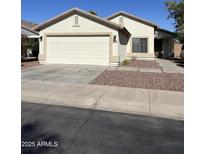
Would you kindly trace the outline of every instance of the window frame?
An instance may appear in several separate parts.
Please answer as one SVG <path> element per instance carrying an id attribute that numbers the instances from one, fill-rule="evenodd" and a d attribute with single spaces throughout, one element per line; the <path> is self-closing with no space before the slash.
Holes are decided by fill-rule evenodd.
<path id="1" fill-rule="evenodd" d="M 131 47 L 132 53 L 148 53 L 149 49 L 149 37 L 144 36 L 146 37 L 143 36 L 141 37 L 132 37 L 131 42 Z M 134 48 L 133 39 L 139 39 L 140 41 L 139 51 L 134 51 Z M 147 43 L 146 41 L 146 46 L 141 44 L 141 39 L 146 39 Z M 144 47 L 146 47 L 146 51 L 143 51 L 140 49 Z"/>

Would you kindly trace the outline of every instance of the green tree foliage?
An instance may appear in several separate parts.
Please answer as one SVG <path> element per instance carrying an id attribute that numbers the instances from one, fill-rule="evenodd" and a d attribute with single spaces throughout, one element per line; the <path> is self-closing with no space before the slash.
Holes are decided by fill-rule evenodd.
<path id="1" fill-rule="evenodd" d="M 174 23 L 176 35 L 176 38 L 180 40 L 181 43 L 185 42 L 184 41 L 184 0 L 178 0 L 180 1 L 171 0 L 173 1 L 168 1 L 165 3 L 168 11 L 169 13 L 168 19 L 172 18 L 173 20 L 174 18 L 175 23 Z"/>

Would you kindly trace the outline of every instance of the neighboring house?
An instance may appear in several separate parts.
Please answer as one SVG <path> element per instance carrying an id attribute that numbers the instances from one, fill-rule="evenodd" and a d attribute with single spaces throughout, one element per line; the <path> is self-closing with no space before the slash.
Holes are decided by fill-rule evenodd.
<path id="1" fill-rule="evenodd" d="M 122 12 L 117 13 L 111 16 L 106 19 L 101 18 L 97 16 L 81 10 L 77 8 L 74 8 L 35 27 L 34 30 L 39 31 L 40 39 L 40 48 L 39 57 L 40 63 L 52 63 L 75 64 L 109 65 L 117 64 L 128 58 L 155 58 L 154 45 L 155 39 L 167 39 L 167 36 L 163 36 L 159 31 L 159 27 L 155 24 L 148 21 L 126 13 Z M 169 43 L 162 41 L 162 46 L 169 46 Z"/>
<path id="2" fill-rule="evenodd" d="M 158 52 L 162 54 L 162 57 L 166 58 L 173 57 L 174 51 L 174 33 L 161 28 L 158 28 L 155 32 L 155 38 L 154 47 L 155 53 Z"/>
<path id="3" fill-rule="evenodd" d="M 36 59 L 37 56 L 38 58 L 39 49 L 38 51 L 39 45 L 39 40 L 38 42 L 39 37 L 39 33 L 38 32 L 33 30 L 33 27 L 37 26 L 37 24 L 34 24 L 34 23 L 23 20 L 21 20 L 21 32 L 22 38 L 24 41 L 21 42 L 24 44 L 21 44 L 23 49 L 24 48 L 25 48 L 22 52 L 22 59 L 24 59 L 30 57 L 34 57 Z M 27 40 L 26 43 L 31 42 L 29 43 L 33 45 L 33 47 L 32 48 L 26 47 L 25 47 L 25 39 Z M 25 50 L 27 51 L 24 51 Z"/>
<path id="4" fill-rule="evenodd" d="M 37 24 L 23 20 L 21 20 L 21 33 L 22 35 L 26 35 L 28 37 L 34 36 L 38 36 L 38 32 L 33 30 L 33 27 L 37 26 Z"/>

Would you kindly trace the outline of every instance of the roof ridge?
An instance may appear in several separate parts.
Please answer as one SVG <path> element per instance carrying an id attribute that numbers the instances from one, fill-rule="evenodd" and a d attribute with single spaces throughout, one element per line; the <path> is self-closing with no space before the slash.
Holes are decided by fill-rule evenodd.
<path id="1" fill-rule="evenodd" d="M 90 13 L 83 10 L 78 9 L 78 11 L 80 11 L 90 15 L 94 17 L 95 18 L 97 18 L 106 22 L 108 22 L 112 24 L 116 25 L 123 28 L 124 26 L 121 25 L 111 21 L 109 21 L 99 16 L 94 15 Z"/>
<path id="2" fill-rule="evenodd" d="M 107 17 L 104 19 L 108 20 L 112 19 L 117 16 L 121 14 L 124 15 L 125 15 L 129 17 L 136 18 L 134 19 L 139 20 L 153 26 L 158 27 L 159 27 L 157 24 L 146 19 L 144 19 L 140 17 L 126 12 L 122 11 L 119 11 L 115 13 L 114 14 Z"/>
<path id="3" fill-rule="evenodd" d="M 80 9 L 76 7 L 70 9 L 66 11 L 65 11 L 54 17 L 41 23 L 34 27 L 34 30 L 37 30 L 44 26 L 44 25 L 49 23 L 68 14 L 68 13 L 72 13 L 72 12 L 76 11 L 80 13 L 83 13 L 98 20 L 100 20 L 111 25 L 115 26 L 117 29 L 117 27 L 121 29 L 125 28 L 125 27 L 121 25 L 105 19 L 101 17 L 97 16 L 85 11 Z"/>
<path id="4" fill-rule="evenodd" d="M 33 28 L 36 29 L 42 25 L 51 21 L 55 18 L 57 18 L 61 16 L 66 13 L 73 11 L 76 9 L 79 9 L 77 8 L 72 8 L 63 12 L 58 15 L 57 15 L 50 19 L 44 21 L 40 23 L 36 26 Z"/>

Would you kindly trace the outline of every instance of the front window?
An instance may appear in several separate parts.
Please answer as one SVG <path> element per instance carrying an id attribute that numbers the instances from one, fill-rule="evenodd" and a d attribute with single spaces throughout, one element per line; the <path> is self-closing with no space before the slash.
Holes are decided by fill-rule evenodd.
<path id="1" fill-rule="evenodd" d="M 132 52 L 137 53 L 147 53 L 148 51 L 147 52 L 148 48 L 148 39 L 146 38 L 133 38 L 132 41 Z"/>

